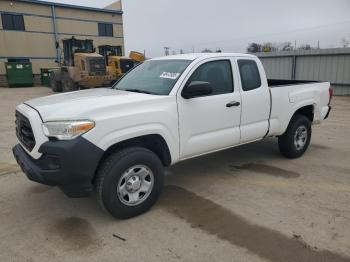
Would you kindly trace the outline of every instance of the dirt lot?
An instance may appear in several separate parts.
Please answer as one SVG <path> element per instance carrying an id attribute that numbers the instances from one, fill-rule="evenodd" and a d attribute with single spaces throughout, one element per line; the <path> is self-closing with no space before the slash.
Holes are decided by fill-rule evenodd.
<path id="1" fill-rule="evenodd" d="M 166 186 L 158 204 L 146 214 L 129 220 L 115 220 L 101 210 L 93 197 L 84 199 L 69 199 L 57 189 L 30 182 L 17 168 L 10 149 L 16 142 L 14 131 L 14 109 L 17 104 L 29 98 L 51 94 L 48 88 L 0 89 L 0 261 L 275 261 L 350 261 L 350 98 L 334 97 L 332 115 L 323 125 L 313 127 L 312 145 L 301 159 L 287 160 L 279 155 L 275 138 L 180 163 L 167 170 Z"/>

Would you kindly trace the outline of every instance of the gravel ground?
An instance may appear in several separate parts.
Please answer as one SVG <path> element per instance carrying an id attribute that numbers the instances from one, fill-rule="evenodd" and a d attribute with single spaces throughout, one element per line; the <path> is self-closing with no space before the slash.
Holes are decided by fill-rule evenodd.
<path id="1" fill-rule="evenodd" d="M 14 110 L 16 105 L 31 98 L 51 94 L 49 88 L 0 88 L 0 251 L 0 261 L 275 261 L 350 261 L 350 141 L 349 137 L 350 119 L 350 97 L 335 97 L 332 102 L 333 108 L 329 119 L 320 126 L 314 126 L 311 146 L 303 157 L 295 160 L 287 160 L 279 155 L 276 140 L 273 138 L 180 163 L 167 170 L 166 185 L 160 200 L 148 213 L 129 220 L 115 220 L 99 208 L 94 197 L 82 199 L 70 199 L 57 189 L 30 182 L 19 170 L 12 156 L 11 148 L 16 142 L 14 131 Z"/>

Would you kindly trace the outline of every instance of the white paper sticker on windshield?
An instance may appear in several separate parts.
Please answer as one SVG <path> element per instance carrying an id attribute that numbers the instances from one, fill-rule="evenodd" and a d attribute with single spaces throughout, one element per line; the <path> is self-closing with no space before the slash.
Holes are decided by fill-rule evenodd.
<path id="1" fill-rule="evenodd" d="M 180 74 L 180 73 L 164 72 L 160 75 L 160 78 L 175 79 L 177 79 Z"/>

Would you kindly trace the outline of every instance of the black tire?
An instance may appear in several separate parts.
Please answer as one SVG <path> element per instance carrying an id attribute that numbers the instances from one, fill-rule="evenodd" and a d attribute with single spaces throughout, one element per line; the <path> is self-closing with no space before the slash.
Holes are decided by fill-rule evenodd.
<path id="1" fill-rule="evenodd" d="M 145 212 L 152 207 L 159 197 L 163 186 L 164 178 L 164 168 L 159 158 L 151 151 L 145 148 L 139 147 L 130 147 L 117 151 L 104 160 L 97 172 L 95 187 L 99 204 L 115 218 L 124 219 L 136 216 Z M 151 170 L 153 174 L 153 186 L 148 196 L 139 204 L 131 206 L 124 203 L 121 200 L 117 190 L 126 172 L 134 167 L 140 165 L 145 166 Z"/>
<path id="2" fill-rule="evenodd" d="M 79 90 L 79 85 L 76 83 L 70 78 L 68 78 L 68 79 L 64 81 L 63 87 L 63 91 L 66 92 L 74 91 Z"/>
<path id="3" fill-rule="evenodd" d="M 301 157 L 307 149 L 309 145 L 311 138 L 312 129 L 311 128 L 311 122 L 306 116 L 297 114 L 296 113 L 291 120 L 286 131 L 283 135 L 278 138 L 278 142 L 280 153 L 284 156 L 291 159 Z M 300 132 L 303 132 L 305 129 L 306 135 L 300 137 Z M 296 142 L 302 140 L 300 145 Z"/>
<path id="4" fill-rule="evenodd" d="M 62 92 L 62 82 L 57 80 L 56 79 L 54 73 L 51 73 L 50 78 L 50 86 L 53 92 Z"/>

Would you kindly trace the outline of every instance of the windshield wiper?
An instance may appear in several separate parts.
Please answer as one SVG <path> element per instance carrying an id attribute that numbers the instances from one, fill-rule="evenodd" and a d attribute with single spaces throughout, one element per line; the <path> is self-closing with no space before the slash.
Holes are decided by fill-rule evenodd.
<path id="1" fill-rule="evenodd" d="M 153 94 L 151 92 L 143 90 L 137 89 L 119 89 L 122 90 L 132 92 L 142 93 L 147 94 Z"/>

